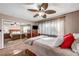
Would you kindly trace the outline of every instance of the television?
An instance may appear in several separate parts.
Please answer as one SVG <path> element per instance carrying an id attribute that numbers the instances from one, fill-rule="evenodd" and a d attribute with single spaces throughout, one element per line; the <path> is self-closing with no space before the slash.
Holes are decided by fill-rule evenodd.
<path id="1" fill-rule="evenodd" d="M 37 25 L 33 25 L 32 29 L 38 29 L 38 26 Z"/>

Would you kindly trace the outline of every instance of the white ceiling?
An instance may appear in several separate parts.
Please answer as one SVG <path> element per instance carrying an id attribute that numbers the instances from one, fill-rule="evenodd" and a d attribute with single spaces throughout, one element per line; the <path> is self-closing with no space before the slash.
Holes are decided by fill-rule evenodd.
<path id="1" fill-rule="evenodd" d="M 10 4 L 12 3 L 9 4 L 5 3 L 7 4 L 0 3 L 0 13 L 12 16 L 25 19 L 29 21 L 38 21 L 42 19 L 43 19 L 43 18 L 39 16 L 39 17 L 34 18 L 34 17 L 32 16 L 36 14 L 33 12 L 27 11 L 29 10 L 26 10 L 31 8 L 31 9 L 35 8 L 33 5 L 33 3 L 28 3 L 24 4 L 26 3 L 22 3 Z M 79 3 L 49 3 L 48 9 L 54 10 L 57 12 L 55 14 L 47 15 L 47 18 L 55 17 L 56 16 L 61 15 L 75 11 L 79 10 Z"/>

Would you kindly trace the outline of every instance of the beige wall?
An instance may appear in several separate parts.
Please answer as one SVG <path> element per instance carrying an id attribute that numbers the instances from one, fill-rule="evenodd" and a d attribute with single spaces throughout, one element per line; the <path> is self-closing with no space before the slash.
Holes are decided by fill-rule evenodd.
<path id="1" fill-rule="evenodd" d="M 79 11 L 71 13 L 70 13 L 66 15 L 65 22 L 65 33 L 69 33 L 72 32 L 70 33 L 79 32 Z"/>

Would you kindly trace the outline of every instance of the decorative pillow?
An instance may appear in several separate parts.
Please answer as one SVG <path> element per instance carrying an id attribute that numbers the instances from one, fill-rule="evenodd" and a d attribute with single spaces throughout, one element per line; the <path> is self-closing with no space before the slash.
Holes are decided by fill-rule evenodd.
<path id="1" fill-rule="evenodd" d="M 63 36 L 58 36 L 56 39 L 55 46 L 57 47 L 59 46 L 63 43 L 64 39 L 63 41 Z"/>
<path id="2" fill-rule="evenodd" d="M 77 52 L 79 55 L 79 43 L 77 43 Z"/>
<path id="3" fill-rule="evenodd" d="M 74 52 L 79 54 L 79 39 L 77 40 L 75 40 L 72 45 L 72 47 L 71 45 L 72 51 L 74 51 Z"/>
<path id="4" fill-rule="evenodd" d="M 73 34 L 69 33 L 67 34 L 65 34 L 64 37 L 71 35 Z"/>
<path id="5" fill-rule="evenodd" d="M 50 45 L 54 47 L 57 47 L 63 43 L 63 36 L 60 36 L 56 37 L 50 37 L 39 39 L 45 42 L 46 44 Z M 46 43 L 46 42 L 47 42 L 48 43 Z"/>
<path id="6" fill-rule="evenodd" d="M 70 34 L 66 34 L 64 37 L 64 42 L 59 46 L 62 48 L 71 48 L 71 46 L 75 39 L 74 40 L 73 34 L 69 33 Z"/>
<path id="7" fill-rule="evenodd" d="M 79 39 L 79 33 L 73 33 L 73 35 L 75 39 Z"/>

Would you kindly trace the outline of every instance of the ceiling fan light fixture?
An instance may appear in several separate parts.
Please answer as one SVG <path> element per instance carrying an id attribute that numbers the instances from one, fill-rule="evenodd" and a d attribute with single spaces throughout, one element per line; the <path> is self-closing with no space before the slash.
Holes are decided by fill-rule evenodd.
<path id="1" fill-rule="evenodd" d="M 42 6 L 41 9 L 43 12 L 45 10 Z"/>
<path id="2" fill-rule="evenodd" d="M 47 16 L 47 14 L 53 14 L 57 12 L 54 10 L 47 10 L 48 6 L 48 3 L 36 4 L 38 3 L 34 4 L 33 7 L 36 9 L 28 9 L 29 11 L 36 12 L 36 14 L 32 17 L 42 16 L 40 17 L 46 18 Z"/>
<path id="3" fill-rule="evenodd" d="M 42 12 L 37 13 L 40 15 L 38 16 L 42 16 L 46 13 Z"/>

